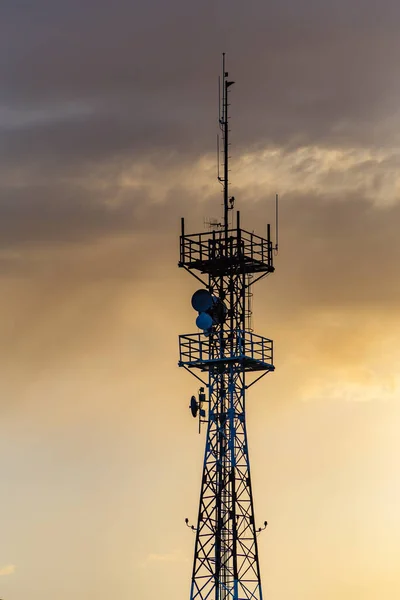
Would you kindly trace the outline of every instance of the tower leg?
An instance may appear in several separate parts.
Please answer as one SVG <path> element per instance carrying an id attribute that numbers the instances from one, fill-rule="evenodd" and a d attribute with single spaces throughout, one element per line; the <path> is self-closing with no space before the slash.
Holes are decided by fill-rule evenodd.
<path id="1" fill-rule="evenodd" d="M 233 365 L 221 373 L 216 369 L 209 374 L 209 417 L 201 487 L 190 600 L 262 600 L 262 596 L 251 484 L 245 416 L 245 389 L 244 372 Z"/>

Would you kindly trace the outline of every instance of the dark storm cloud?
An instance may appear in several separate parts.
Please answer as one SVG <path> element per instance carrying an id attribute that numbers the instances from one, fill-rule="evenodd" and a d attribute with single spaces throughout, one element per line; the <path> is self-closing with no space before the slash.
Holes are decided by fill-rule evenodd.
<path id="1" fill-rule="evenodd" d="M 195 4 L 177 0 L 170 2 L 78 2 L 40 1 L 34 3 L 4 1 L 0 9 L 0 110 L 0 229 L 3 247 L 24 241 L 80 240 L 143 228 L 143 211 L 148 202 L 148 186 L 131 191 L 122 189 L 115 173 L 109 173 L 110 165 L 117 173 L 142 160 L 153 166 L 152 175 L 159 184 L 171 163 L 183 167 L 195 158 L 215 148 L 217 90 L 220 50 L 228 50 L 228 67 L 237 84 L 232 93 L 233 155 L 245 147 L 270 144 L 291 147 L 303 144 L 355 146 L 391 143 L 396 136 L 392 121 L 398 76 L 399 50 L 397 27 L 400 17 L 400 6 L 387 0 L 379 4 L 379 14 L 375 2 L 251 2 L 208 2 Z M 188 192 L 169 182 L 166 204 L 150 221 L 157 230 L 157 222 L 189 200 Z M 103 170 L 103 188 L 95 190 L 75 182 Z M 194 187 L 191 198 L 203 193 Z"/>
<path id="2" fill-rule="evenodd" d="M 400 248 L 397 231 L 400 223 L 400 205 L 377 209 L 361 199 L 353 196 L 341 202 L 319 196 L 311 197 L 287 198 L 281 207 L 281 260 L 276 261 L 282 269 L 278 279 L 276 293 L 283 304 L 285 296 L 293 308 L 293 298 L 300 310 L 312 311 L 342 309 L 358 310 L 364 308 L 372 310 L 396 309 L 400 300 L 400 281 L 398 275 L 398 266 L 400 262 Z"/>
<path id="3" fill-rule="evenodd" d="M 117 210 L 105 207 L 103 195 L 99 193 L 95 194 L 84 191 L 78 186 L 70 185 L 43 184 L 24 188 L 10 188 L 1 190 L 3 195 L 1 208 L 0 237 L 2 245 L 25 244 L 36 242 L 50 243 L 60 241 L 81 241 L 83 237 L 89 240 L 94 231 L 98 235 L 106 233 L 112 233 L 115 229 L 123 231 L 132 221 L 131 210 L 125 205 Z"/>
<path id="4" fill-rule="evenodd" d="M 2 315 L 0 354 L 5 371 L 36 369 L 38 364 L 49 366 L 81 359 L 82 353 L 96 354 L 99 345 L 106 348 L 110 336 L 123 337 L 125 324 L 121 306 L 129 303 L 131 319 L 138 327 L 159 302 L 168 289 L 169 304 L 160 311 L 168 319 L 171 305 L 177 308 L 176 319 L 189 305 L 182 305 L 182 297 L 189 297 L 198 284 L 177 269 L 179 224 L 175 215 L 186 214 L 188 231 L 198 231 L 198 214 L 213 214 L 215 200 L 190 208 L 191 197 L 183 194 L 174 205 L 171 197 L 165 205 L 145 210 L 138 219 L 132 219 L 121 207 L 107 229 L 102 218 L 79 237 L 79 226 L 72 246 L 70 238 L 49 248 L 40 244 L 48 234 L 45 230 L 39 239 L 26 243 L 26 249 L 19 244 L 15 253 L 0 250 L 0 305 Z M 364 200 L 355 198 L 340 203 L 336 199 L 309 195 L 308 197 L 288 196 L 281 201 L 280 251 L 275 260 L 276 270 L 272 282 L 261 286 L 254 306 L 256 327 L 274 337 L 273 328 L 279 329 L 280 352 L 307 354 L 307 360 L 320 364 L 322 351 L 333 358 L 351 348 L 356 352 L 356 358 L 346 358 L 348 368 L 358 364 L 364 355 L 400 327 L 397 311 L 400 300 L 398 226 L 400 222 L 400 205 L 378 210 Z M 245 228 L 261 233 L 265 224 L 265 202 L 254 203 L 243 195 Z M 99 240 L 106 232 L 119 234 L 116 239 Z M 192 328 L 192 316 L 189 310 L 186 327 Z M 393 329 L 388 333 L 387 324 L 390 319 Z M 257 196 L 262 199 L 262 189 Z"/>
<path id="5" fill-rule="evenodd" d="M 139 3 L 117 2 L 111 7 L 107 2 L 37 2 L 33 4 L 3 3 L 1 54 L 2 102 L 24 108 L 79 101 L 93 107 L 94 117 L 67 124 L 72 129 L 81 129 L 82 153 L 107 152 L 109 135 L 112 154 L 114 138 L 122 139 L 120 150 L 126 152 L 138 148 L 174 146 L 182 151 L 202 152 L 213 148 L 216 110 L 216 78 L 220 50 L 229 50 L 229 67 L 238 84 L 234 94 L 235 135 L 237 144 L 335 141 L 339 143 L 372 143 L 387 132 L 382 121 L 396 110 L 399 55 L 397 28 L 400 18 L 400 7 L 388 0 L 381 2 L 378 10 L 375 2 L 310 2 L 268 3 L 210 2 L 189 4 L 176 0 L 172 3 L 154 2 Z M 68 145 L 69 129 L 54 123 L 54 135 L 44 130 L 44 136 L 52 136 L 55 151 Z M 27 132 L 25 140 L 20 131 L 19 144 L 21 150 L 30 143 L 32 132 Z M 93 135 L 94 127 L 105 132 Z M 8 140 L 12 152 L 14 145 Z"/>
<path id="6" fill-rule="evenodd" d="M 172 115 L 162 119 L 156 111 L 152 114 L 151 108 L 143 106 L 143 110 L 133 114 L 126 110 L 98 109 L 82 116 L 74 116 L 47 122 L 32 123 L 24 127 L 10 128 L 3 132 L 0 150 L 0 158 L 3 165 L 19 164 L 24 165 L 43 164 L 51 168 L 66 170 L 71 167 L 78 168 L 84 164 L 89 166 L 101 162 L 129 156 L 133 160 L 143 157 L 143 153 L 151 154 L 154 148 L 164 146 L 164 150 L 172 150 L 185 136 L 182 130 L 182 125 L 177 118 Z"/>
<path id="7" fill-rule="evenodd" d="M 120 186 L 118 179 L 110 175 L 110 182 L 102 188 L 90 190 L 78 184 L 59 182 L 55 180 L 51 183 L 43 183 L 27 186 L 3 187 L 0 214 L 0 249 L 27 247 L 31 244 L 55 244 L 91 242 L 101 238 L 122 236 L 129 234 L 133 236 L 139 233 L 157 235 L 166 226 L 178 229 L 178 217 L 188 204 L 194 207 L 190 214 L 198 214 L 200 208 L 195 202 L 199 199 L 189 190 L 181 188 L 177 185 L 168 190 L 165 198 L 160 202 L 154 202 L 149 198 L 150 187 L 142 186 L 133 191 Z"/>

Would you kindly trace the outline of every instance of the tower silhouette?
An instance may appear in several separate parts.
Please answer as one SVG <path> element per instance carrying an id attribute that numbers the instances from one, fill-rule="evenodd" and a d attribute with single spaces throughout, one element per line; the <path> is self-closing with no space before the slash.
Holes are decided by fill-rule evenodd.
<path id="1" fill-rule="evenodd" d="M 196 534 L 190 600 L 262 600 L 262 592 L 257 543 L 257 530 L 255 522 L 246 426 L 246 390 L 274 369 L 272 340 L 255 334 L 251 327 L 251 311 L 252 285 L 274 271 L 273 255 L 278 246 L 271 242 L 271 227 L 267 224 L 267 237 L 263 238 L 241 228 L 239 211 L 236 212 L 236 225 L 230 224 L 235 199 L 229 196 L 229 119 L 228 114 L 230 89 L 234 82 L 228 79 L 223 54 L 223 71 L 220 83 L 220 108 L 219 123 L 222 134 L 223 160 L 223 172 L 217 176 L 223 187 L 223 222 L 211 222 L 211 230 L 194 234 L 185 234 L 185 221 L 181 218 L 180 253 L 179 266 L 195 277 L 204 286 L 192 296 L 192 306 L 198 313 L 196 323 L 201 332 L 179 335 L 179 365 L 192 373 L 201 383 L 198 396 L 192 396 L 190 406 L 193 416 L 199 418 L 199 428 L 202 423 L 207 424 L 207 430 L 197 525 L 192 527 Z"/>

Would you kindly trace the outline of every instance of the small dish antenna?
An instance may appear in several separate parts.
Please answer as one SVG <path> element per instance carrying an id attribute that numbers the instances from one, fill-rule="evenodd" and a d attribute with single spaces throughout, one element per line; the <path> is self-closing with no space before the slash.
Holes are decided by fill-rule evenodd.
<path id="1" fill-rule="evenodd" d="M 199 407 L 199 405 L 197 401 L 195 396 L 193 395 L 191 398 L 189 407 L 191 411 L 193 418 L 196 418 L 198 413 Z"/>
<path id="2" fill-rule="evenodd" d="M 211 316 L 206 312 L 200 312 L 200 313 L 196 319 L 196 325 L 199 329 L 208 330 L 212 327 L 213 323 L 213 320 Z"/>
<path id="3" fill-rule="evenodd" d="M 213 298 L 211 294 L 205 289 L 200 289 L 195 292 L 192 297 L 191 303 L 193 308 L 200 313 L 205 312 L 211 308 L 213 303 Z"/>
<path id="4" fill-rule="evenodd" d="M 206 289 L 199 289 L 193 295 L 191 301 L 192 306 L 199 314 L 195 321 L 198 328 L 203 330 L 207 336 L 207 334 L 211 333 L 213 325 L 217 325 L 222 323 L 226 320 L 227 311 L 225 305 L 218 297 L 214 296 Z"/>
<path id="5" fill-rule="evenodd" d="M 206 422 L 205 419 L 206 415 L 206 411 L 202 407 L 206 401 L 206 397 L 204 387 L 200 387 L 198 394 L 198 400 L 194 395 L 191 397 L 189 406 L 193 419 L 198 417 L 199 425 L 199 434 L 201 431 L 201 424 Z"/>

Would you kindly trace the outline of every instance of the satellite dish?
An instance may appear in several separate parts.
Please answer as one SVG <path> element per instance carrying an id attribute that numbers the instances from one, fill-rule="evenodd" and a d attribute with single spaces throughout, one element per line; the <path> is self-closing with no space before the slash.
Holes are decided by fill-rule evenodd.
<path id="1" fill-rule="evenodd" d="M 198 412 L 199 406 L 195 396 L 192 396 L 190 401 L 190 405 L 189 407 L 191 411 L 193 417 L 196 418 Z"/>
<path id="2" fill-rule="evenodd" d="M 205 289 L 200 289 L 195 292 L 192 297 L 191 303 L 193 308 L 200 313 L 205 312 L 211 308 L 213 304 L 213 298 L 211 294 Z"/>
<path id="3" fill-rule="evenodd" d="M 204 312 L 200 312 L 196 320 L 196 326 L 201 329 L 205 330 L 209 330 L 212 326 L 213 324 L 213 320 L 211 316 L 208 313 Z"/>

